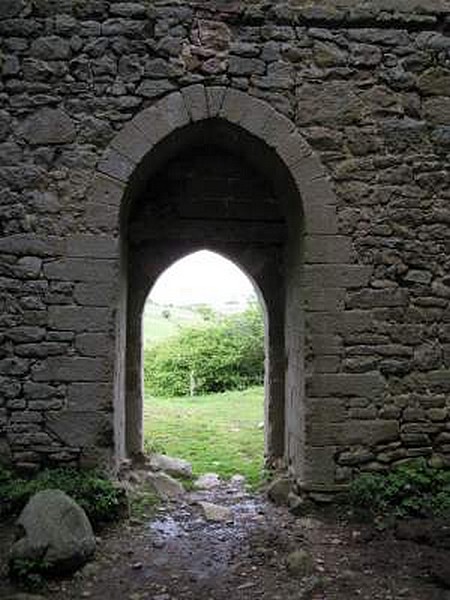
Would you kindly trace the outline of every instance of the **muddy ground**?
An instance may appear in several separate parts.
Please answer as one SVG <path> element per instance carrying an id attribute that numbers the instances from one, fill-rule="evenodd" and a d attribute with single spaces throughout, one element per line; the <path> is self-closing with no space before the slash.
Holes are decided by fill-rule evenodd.
<path id="1" fill-rule="evenodd" d="M 61 600 L 76 600 L 86 598 L 101 600 L 246 600 L 254 599 L 283 600 L 401 600 L 450 600 L 450 593 L 432 575 L 437 551 L 427 546 L 395 539 L 392 532 L 377 532 L 371 525 L 349 523 L 343 515 L 331 514 L 330 509 L 305 517 L 295 517 L 284 508 L 276 507 L 261 496 L 250 495 L 241 485 L 222 484 L 219 488 L 201 492 L 189 492 L 183 501 L 159 506 L 153 517 L 129 520 L 103 530 L 100 535 L 96 559 L 72 578 L 52 582 L 38 593 L 47 598 Z M 6 575 L 7 550 L 13 538 L 12 527 L 3 525 L 0 540 L 0 599 L 21 591 L 9 582 Z M 313 555 L 313 570 L 307 574 L 291 573 L 287 568 L 287 556 L 297 549 L 305 549 Z M 203 500 L 230 507 L 232 515 L 230 522 L 208 522 L 198 502 Z M 450 554 L 440 550 L 438 559 L 450 564 Z"/>

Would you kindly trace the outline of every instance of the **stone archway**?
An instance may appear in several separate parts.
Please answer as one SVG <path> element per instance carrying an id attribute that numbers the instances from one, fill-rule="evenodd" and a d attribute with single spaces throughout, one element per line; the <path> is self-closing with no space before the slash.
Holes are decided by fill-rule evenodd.
<path id="1" fill-rule="evenodd" d="M 137 454 L 142 444 L 140 407 L 140 335 L 136 317 L 142 309 L 142 303 L 155 276 L 155 262 L 153 257 L 153 275 L 146 274 L 146 284 L 140 284 L 140 292 L 131 293 L 130 274 L 136 269 L 131 280 L 139 280 L 148 267 L 148 256 L 159 256 L 158 265 L 170 264 L 181 251 L 162 236 L 150 251 L 133 253 L 130 244 L 130 223 L 137 200 L 145 195 L 146 185 L 172 159 L 203 137 L 218 127 L 222 135 L 216 142 L 230 150 L 230 140 L 237 141 L 240 155 L 269 181 L 275 191 L 275 196 L 283 205 L 283 217 L 286 228 L 283 239 L 278 240 L 283 257 L 283 266 L 280 278 L 272 288 L 282 290 L 282 301 L 277 296 L 269 322 L 276 323 L 280 331 L 269 372 L 274 369 L 273 379 L 282 391 L 276 395 L 277 401 L 268 407 L 268 423 L 276 433 L 267 450 L 271 458 L 284 458 L 295 475 L 301 479 L 305 470 L 305 303 L 308 310 L 314 310 L 314 302 L 324 302 L 316 292 L 310 292 L 315 263 L 329 262 L 325 257 L 334 253 L 347 255 L 341 262 L 348 262 L 347 252 L 338 237 L 334 195 L 322 165 L 298 132 L 294 124 L 267 104 L 244 93 L 224 88 L 195 85 L 169 95 L 159 102 L 138 114 L 114 139 L 100 164 L 92 186 L 90 197 L 97 210 L 102 204 L 117 224 L 123 243 L 122 249 L 121 298 L 118 315 L 116 359 L 115 412 L 116 455 Z M 242 249 L 237 248 L 237 254 L 230 257 L 255 278 L 252 265 L 245 265 Z M 265 251 L 267 260 L 274 255 L 261 230 L 259 262 Z M 205 237 L 194 238 L 182 252 L 205 246 Z M 210 248 L 230 252 L 217 241 Z M 236 241 L 247 245 L 247 237 Z M 270 291 L 266 299 L 276 296 Z"/>

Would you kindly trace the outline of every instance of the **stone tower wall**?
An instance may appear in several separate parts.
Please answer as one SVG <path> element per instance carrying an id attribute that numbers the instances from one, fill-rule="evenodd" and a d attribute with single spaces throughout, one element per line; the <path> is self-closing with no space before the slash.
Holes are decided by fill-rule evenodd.
<path id="1" fill-rule="evenodd" d="M 450 465 L 450 172 L 450 5 L 447 1 L 307 2 L 118 2 L 102 0 L 0 0 L 0 460 L 30 470 L 49 464 L 96 464 L 109 462 L 114 451 L 114 411 L 117 425 L 122 420 L 114 404 L 121 375 L 117 371 L 120 258 L 120 210 L 111 200 L 130 165 L 120 153 L 108 161 L 104 152 L 132 118 L 175 92 L 199 85 L 204 89 L 236 90 L 263 102 L 290 121 L 321 163 L 334 192 L 330 207 L 338 220 L 321 216 L 320 225 L 306 247 L 303 279 L 306 326 L 303 365 L 297 376 L 304 378 L 305 396 L 298 418 L 303 419 L 301 482 L 310 489 L 332 489 L 348 482 L 356 470 L 382 470 L 410 457 L 425 456 L 435 467 Z M 101 171 L 104 175 L 100 195 L 93 191 Z"/>

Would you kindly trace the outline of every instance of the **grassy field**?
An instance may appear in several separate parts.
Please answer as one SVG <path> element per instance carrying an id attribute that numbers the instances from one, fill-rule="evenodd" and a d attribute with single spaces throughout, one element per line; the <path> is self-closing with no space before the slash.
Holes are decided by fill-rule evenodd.
<path id="1" fill-rule="evenodd" d="M 143 317 L 143 332 L 144 346 L 148 346 L 156 344 L 161 341 L 178 333 L 182 326 L 201 324 L 203 320 L 199 313 L 188 307 L 167 307 L 151 303 L 147 303 L 144 310 Z"/>
<path id="2" fill-rule="evenodd" d="M 242 391 L 236 391 L 189 398 L 147 398 L 144 404 L 144 431 L 147 449 L 189 460 L 192 464 L 195 475 L 210 472 L 215 472 L 225 479 L 237 473 L 244 475 L 248 483 L 255 487 L 261 480 L 263 473 L 264 431 L 259 426 L 264 419 L 263 396 L 263 387 L 255 387 Z"/>

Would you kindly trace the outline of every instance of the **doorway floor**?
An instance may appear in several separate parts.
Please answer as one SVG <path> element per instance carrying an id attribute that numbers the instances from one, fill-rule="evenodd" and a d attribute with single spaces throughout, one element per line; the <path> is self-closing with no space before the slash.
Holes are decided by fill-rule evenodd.
<path id="1" fill-rule="evenodd" d="M 331 515 L 318 514 L 306 517 L 295 517 L 286 510 L 267 502 L 264 497 L 247 493 L 240 483 L 225 483 L 211 490 L 188 493 L 182 501 L 161 506 L 153 517 L 123 523 L 102 533 L 97 558 L 71 579 L 53 583 L 41 593 L 44 597 L 59 600 L 79 600 L 85 598 L 101 600 L 231 600 L 269 599 L 274 600 L 346 600 L 350 599 L 379 600 L 399 599 L 430 600 L 448 600 L 447 592 L 437 587 L 428 577 L 428 570 L 433 557 L 425 547 L 392 539 L 388 533 L 375 534 L 368 526 L 350 524 Z M 298 550 L 306 550 L 313 559 L 313 571 L 304 574 L 287 569 L 288 555 Z M 230 510 L 222 521 L 208 521 L 201 506 L 202 502 L 213 503 Z M 14 591 L 0 582 L 0 596 L 5 597 Z"/>

